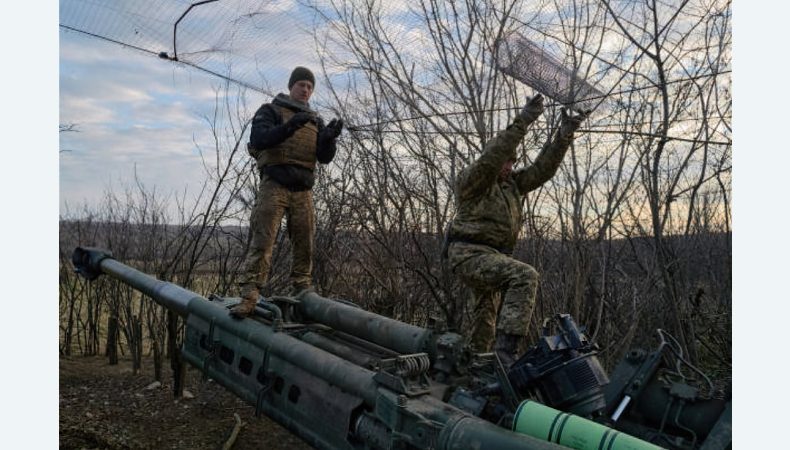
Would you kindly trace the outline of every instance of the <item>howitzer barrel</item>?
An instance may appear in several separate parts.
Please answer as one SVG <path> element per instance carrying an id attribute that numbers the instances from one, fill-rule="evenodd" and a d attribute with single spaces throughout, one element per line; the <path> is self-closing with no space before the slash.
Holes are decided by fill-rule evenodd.
<path id="1" fill-rule="evenodd" d="M 134 269 L 113 259 L 111 252 L 100 249 L 87 247 L 77 247 L 73 252 L 72 261 L 78 273 L 89 279 L 94 279 L 103 273 L 120 280 L 152 298 L 158 303 L 184 317 L 188 316 L 188 305 L 194 299 L 208 300 L 193 292 L 171 283 L 159 280 L 154 277 Z"/>
<path id="2" fill-rule="evenodd" d="M 72 262 L 79 273 L 89 279 L 94 279 L 102 274 L 106 274 L 127 284 L 147 295 L 160 304 L 184 317 L 195 314 L 213 322 L 225 329 L 230 330 L 241 339 L 257 343 L 263 348 L 269 348 L 273 352 L 310 372 L 321 376 L 363 399 L 370 404 L 374 404 L 376 395 L 376 385 L 372 380 L 374 373 L 325 352 L 288 335 L 274 332 L 271 329 L 257 326 L 255 322 L 243 321 L 239 322 L 229 317 L 227 310 L 198 294 L 171 283 L 162 281 L 114 260 L 110 252 L 100 249 L 79 246 L 72 255 Z M 319 367 L 316 361 L 322 361 Z"/>

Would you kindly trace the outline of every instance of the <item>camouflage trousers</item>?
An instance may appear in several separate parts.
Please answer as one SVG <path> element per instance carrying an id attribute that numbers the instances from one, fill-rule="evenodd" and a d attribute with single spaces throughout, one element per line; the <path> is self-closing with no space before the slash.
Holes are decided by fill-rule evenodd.
<path id="1" fill-rule="evenodd" d="M 253 289 L 261 290 L 267 281 L 271 267 L 272 252 L 283 216 L 285 215 L 287 228 L 292 245 L 292 268 L 290 279 L 295 292 L 311 286 L 312 257 L 315 226 L 314 210 L 311 190 L 292 192 L 264 174 L 261 178 L 254 208 L 251 215 L 250 226 L 252 235 L 251 244 L 244 263 L 240 280 L 241 296 L 245 297 Z"/>
<path id="2" fill-rule="evenodd" d="M 448 250 L 448 260 L 453 271 L 474 293 L 473 320 L 469 342 L 475 352 L 487 352 L 491 350 L 497 332 L 521 336 L 526 336 L 534 307 L 539 279 L 539 275 L 533 267 L 487 246 L 460 242 L 452 242 Z M 499 295 L 504 291 L 504 299 Z"/>

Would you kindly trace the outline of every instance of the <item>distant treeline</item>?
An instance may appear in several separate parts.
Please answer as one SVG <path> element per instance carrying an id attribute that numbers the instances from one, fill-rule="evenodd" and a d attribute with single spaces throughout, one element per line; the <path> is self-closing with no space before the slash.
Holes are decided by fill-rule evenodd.
<path id="1" fill-rule="evenodd" d="M 542 320 L 558 313 L 571 313 L 601 345 L 604 364 L 613 365 L 631 346 L 655 347 L 657 327 L 667 330 L 685 343 L 689 358 L 728 379 L 731 354 L 731 235 L 723 232 L 665 238 L 674 263 L 671 272 L 678 303 L 666 304 L 664 280 L 654 266 L 654 245 L 650 236 L 597 242 L 544 239 L 532 236 L 519 242 L 514 257 L 534 265 L 541 274 L 538 302 L 531 329 L 536 337 Z M 68 257 L 78 244 L 110 249 L 118 260 L 159 278 L 185 286 L 203 295 L 237 296 L 236 273 L 247 249 L 247 227 L 220 227 L 203 234 L 197 227 L 84 221 L 60 221 L 61 276 L 60 281 L 60 348 L 62 354 L 130 354 L 134 358 L 151 353 L 160 360 L 166 353 L 167 318 L 163 309 L 121 284 L 105 277 L 90 284 L 75 276 Z M 471 295 L 449 272 L 439 257 L 443 237 L 424 233 L 395 233 L 375 238 L 363 232 L 317 230 L 314 277 L 318 291 L 325 296 L 350 300 L 370 310 L 408 322 L 424 325 L 431 316 L 438 317 L 455 330 L 468 329 Z M 282 229 L 275 252 L 270 286 L 265 294 L 287 293 L 291 245 Z M 204 242 L 196 252 L 196 241 Z"/>

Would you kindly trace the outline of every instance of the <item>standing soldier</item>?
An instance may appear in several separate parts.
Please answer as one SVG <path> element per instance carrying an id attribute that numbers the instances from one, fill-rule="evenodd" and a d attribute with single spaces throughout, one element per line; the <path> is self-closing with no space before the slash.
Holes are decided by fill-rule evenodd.
<path id="1" fill-rule="evenodd" d="M 291 74 L 288 84 L 289 94 L 278 94 L 271 103 L 264 104 L 257 111 L 252 121 L 248 150 L 256 160 L 260 176 L 259 188 L 250 221 L 252 240 L 244 265 L 240 284 L 242 302 L 231 310 L 231 315 L 245 317 L 253 312 L 263 286 L 269 276 L 273 247 L 283 215 L 287 217 L 287 226 L 293 249 L 291 279 L 294 293 L 310 288 L 312 283 L 312 260 L 314 233 L 314 209 L 311 189 L 315 180 L 314 170 L 317 162 L 324 164 L 331 162 L 336 152 L 335 140 L 340 135 L 343 125 L 342 119 L 333 119 L 326 125 L 308 103 L 315 85 L 314 75 L 308 68 L 296 67 Z"/>
<path id="2" fill-rule="evenodd" d="M 489 352 L 493 341 L 495 351 L 505 367 L 509 367 L 518 355 L 519 345 L 524 342 L 535 302 L 539 275 L 533 267 L 511 257 L 523 220 L 523 199 L 525 194 L 541 186 L 555 174 L 573 138 L 573 134 L 588 114 L 569 116 L 561 109 L 561 124 L 553 139 L 546 143 L 531 166 L 513 171 L 517 146 L 525 135 L 527 127 L 541 115 L 544 109 L 542 95 L 531 98 L 510 126 L 486 144 L 481 156 L 459 174 L 455 187 L 457 211 L 449 229 L 447 255 L 451 269 L 473 291 L 475 300 L 470 345 L 475 352 Z M 499 295 L 501 290 L 506 291 L 502 300 Z"/>

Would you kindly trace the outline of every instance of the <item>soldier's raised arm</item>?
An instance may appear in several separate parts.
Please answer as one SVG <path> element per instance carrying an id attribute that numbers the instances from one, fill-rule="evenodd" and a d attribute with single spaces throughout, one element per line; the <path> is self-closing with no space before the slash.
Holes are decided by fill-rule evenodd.
<path id="1" fill-rule="evenodd" d="M 467 167 L 460 173 L 456 182 L 456 192 L 460 199 L 469 198 L 479 195 L 495 183 L 504 163 L 511 159 L 515 159 L 517 143 L 524 137 L 527 127 L 537 119 L 543 111 L 543 96 L 539 94 L 530 99 L 513 122 L 504 130 L 499 132 L 493 139 L 487 142 L 480 157 Z"/>
<path id="2" fill-rule="evenodd" d="M 559 128 L 552 139 L 546 142 L 538 156 L 531 165 L 525 168 L 515 171 L 514 176 L 520 192 L 522 195 L 539 187 L 554 176 L 574 138 L 574 133 L 578 128 L 583 120 L 588 116 L 589 112 L 572 115 L 568 115 L 565 108 L 561 108 L 561 123 Z"/>

